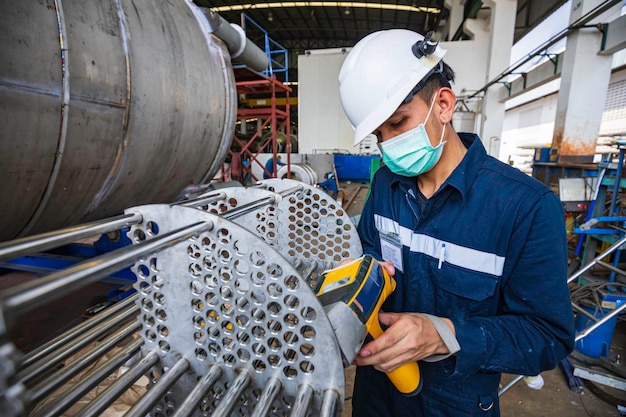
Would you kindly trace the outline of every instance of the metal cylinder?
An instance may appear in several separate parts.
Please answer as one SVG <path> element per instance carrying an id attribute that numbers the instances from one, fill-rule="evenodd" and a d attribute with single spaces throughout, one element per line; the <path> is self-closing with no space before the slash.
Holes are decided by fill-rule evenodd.
<path id="1" fill-rule="evenodd" d="M 155 3 L 149 0 L 88 2 L 73 0 L 36 1 L 32 0 L 6 0 L 0 15 L 0 43 L 4 49 L 0 63 L 0 194 L 5 196 L 0 222 L 0 241 L 41 232 L 120 213 L 125 208 L 133 205 L 173 201 L 187 185 L 210 179 L 224 160 L 231 142 L 236 112 L 235 84 L 229 55 L 223 42 L 213 35 L 206 19 L 193 2 L 182 0 Z"/>

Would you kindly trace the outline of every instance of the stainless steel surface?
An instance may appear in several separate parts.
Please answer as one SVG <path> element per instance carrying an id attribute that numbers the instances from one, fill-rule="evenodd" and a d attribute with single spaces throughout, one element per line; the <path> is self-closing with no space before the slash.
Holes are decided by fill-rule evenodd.
<path id="1" fill-rule="evenodd" d="M 238 373 L 230 385 L 223 398 L 221 398 L 212 415 L 214 417 L 228 417 L 236 406 L 245 390 L 249 385 L 252 379 L 250 372 L 242 368 Z"/>
<path id="2" fill-rule="evenodd" d="M 313 392 L 312 387 L 306 384 L 304 384 L 299 387 L 293 407 L 289 417 L 305 417 L 307 413 L 309 408 L 309 404 L 312 398 Z"/>
<path id="3" fill-rule="evenodd" d="M 189 395 L 174 414 L 173 417 L 187 417 L 193 415 L 201 401 L 207 396 L 209 390 L 222 374 L 222 370 L 220 364 L 214 364 L 209 367 L 207 372 L 198 382 Z"/>
<path id="4" fill-rule="evenodd" d="M 83 376 L 85 381 L 65 388 L 64 383 L 134 332 L 142 359 L 86 405 L 77 415 L 98 416 L 142 375 L 148 376 L 149 387 L 127 415 L 228 416 L 338 416 L 343 404 L 344 378 L 341 354 L 334 329 L 310 286 L 315 283 L 303 275 L 336 265 L 344 257 L 360 257 L 361 247 L 353 225 L 334 200 L 312 187 L 290 180 L 268 180 L 259 187 L 222 189 L 223 196 L 209 195 L 197 201 L 197 207 L 180 204 L 145 205 L 126 209 L 127 214 L 137 214 L 142 220 L 125 231 L 132 244 L 27 284 L 18 285 L 0 296 L 1 324 L 12 326 L 11 318 L 41 306 L 61 293 L 68 294 L 85 281 L 97 280 L 101 272 L 135 262 L 131 268 L 136 276 L 136 296 L 92 318 L 94 324 L 82 324 L 23 356 L 16 351 L 6 330 L 0 348 L 0 414 L 7 417 L 24 416 L 35 406 L 37 416 L 52 415 L 68 408 L 88 389 L 106 377 L 106 373 L 118 374 L 122 356 L 127 359 L 129 350 Z M 63 391 L 57 399 L 46 398 L 57 388 Z M 40 247 L 35 239 L 28 246 Z M 340 241 L 357 242 L 343 246 Z M 61 363 L 64 367 L 54 372 Z"/>
<path id="5" fill-rule="evenodd" d="M 226 194 L 224 199 L 195 205 L 196 208 L 217 214 L 230 212 L 241 206 L 246 206 L 262 199 L 273 199 L 275 203 L 246 213 L 236 219 L 237 223 L 245 227 L 282 254 L 299 272 L 313 287 L 323 270 L 336 266 L 342 259 L 359 257 L 362 253 L 362 247 L 355 227 L 347 214 L 339 204 L 320 189 L 292 180 L 267 179 L 259 182 L 257 186 L 248 188 L 236 187 L 221 189 L 220 192 Z"/>
<path id="6" fill-rule="evenodd" d="M 328 390 L 324 393 L 322 405 L 320 412 L 320 417 L 334 417 L 341 408 L 339 403 L 340 399 L 340 394 L 333 390 Z"/>
<path id="7" fill-rule="evenodd" d="M 225 158 L 232 139 L 236 114 L 235 84 L 229 55 L 223 42 L 211 34 L 206 18 L 192 2 L 185 0 L 163 2 L 114 0 L 97 2 L 73 0 L 40 1 L 30 0 L 5 0 L 0 17 L 0 41 L 4 56 L 0 63 L 0 106 L 2 113 L 0 129 L 0 194 L 5 196 L 0 222 L 0 241 L 59 228 L 117 214 L 132 205 L 172 201 L 190 183 L 200 183 L 212 178 Z"/>
<path id="8" fill-rule="evenodd" d="M 319 302 L 307 284 L 280 253 L 238 224 L 201 210 L 179 206 L 154 205 L 142 207 L 144 223 L 134 226 L 129 233 L 146 229 L 148 221 L 158 225 L 162 233 L 185 222 L 210 221 L 216 226 L 211 230 L 200 234 L 185 245 L 177 245 L 139 262 L 133 267 L 138 277 L 137 287 L 143 308 L 139 318 L 143 325 L 142 335 L 147 342 L 143 349 L 160 352 L 162 366 L 170 366 L 177 353 L 189 359 L 194 374 L 202 375 L 208 364 L 219 363 L 224 365 L 224 375 L 211 391 L 213 399 L 204 403 L 200 409 L 211 414 L 227 390 L 225 384 L 236 379 L 239 369 L 248 369 L 255 377 L 244 394 L 245 400 L 234 409 L 235 415 L 245 415 L 253 409 L 269 378 L 280 378 L 283 383 L 281 394 L 273 405 L 277 410 L 288 409 L 293 405 L 300 385 L 309 383 L 319 394 L 330 388 L 343 392 L 343 368 L 332 328 Z M 195 379 L 185 375 L 168 396 L 170 401 L 159 403 L 160 410 L 173 410 L 182 403 L 195 384 Z M 322 398 L 315 395 L 310 409 L 319 410 Z"/>
<path id="9" fill-rule="evenodd" d="M 276 378 L 269 378 L 266 384 L 257 403 L 257 405 L 252 412 L 251 417 L 264 417 L 268 415 L 270 411 L 272 404 L 280 393 L 282 386 L 280 379 Z"/>

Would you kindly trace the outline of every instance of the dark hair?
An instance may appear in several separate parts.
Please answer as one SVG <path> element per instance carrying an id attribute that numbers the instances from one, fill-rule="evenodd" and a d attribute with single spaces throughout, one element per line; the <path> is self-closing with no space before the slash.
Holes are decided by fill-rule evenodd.
<path id="1" fill-rule="evenodd" d="M 443 87 L 448 87 L 449 89 L 454 81 L 455 74 L 451 67 L 442 60 L 436 67 L 432 69 L 428 75 L 417 84 L 407 96 L 403 102 L 403 104 L 410 102 L 415 95 L 419 95 L 426 103 L 430 103 L 432 97 L 437 90 Z"/>

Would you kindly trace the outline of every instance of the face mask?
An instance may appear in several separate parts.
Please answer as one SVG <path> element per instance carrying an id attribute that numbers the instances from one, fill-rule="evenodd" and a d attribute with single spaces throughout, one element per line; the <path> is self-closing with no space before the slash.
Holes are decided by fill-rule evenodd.
<path id="1" fill-rule="evenodd" d="M 435 147 L 432 146 L 425 128 L 425 124 L 429 117 L 435 102 L 437 95 L 435 95 L 430 107 L 425 121 L 415 128 L 401 134 L 393 138 L 378 144 L 382 154 L 383 162 L 396 174 L 408 177 L 413 177 L 419 175 L 432 169 L 440 159 L 444 145 L 443 138 L 445 131 L 445 124 L 443 128 L 439 144 Z"/>

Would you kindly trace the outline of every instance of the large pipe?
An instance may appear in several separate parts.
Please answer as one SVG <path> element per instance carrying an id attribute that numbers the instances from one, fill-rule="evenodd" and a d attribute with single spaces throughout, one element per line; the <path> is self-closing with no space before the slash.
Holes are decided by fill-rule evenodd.
<path id="1" fill-rule="evenodd" d="M 233 60 L 239 62 L 256 71 L 261 72 L 267 69 L 269 62 L 267 53 L 247 39 L 244 31 L 239 25 L 233 24 L 228 22 L 216 13 L 206 8 L 201 8 L 209 23 L 209 25 L 212 29 L 214 34 L 225 42 Z"/>
<path id="2" fill-rule="evenodd" d="M 44 2 L 33 0 L 5 0 L 0 15 L 0 42 L 3 52 L 0 69 L 0 195 L 4 196 L 0 225 L 0 241 L 43 232 L 121 213 L 126 208 L 135 205 L 173 201 L 187 185 L 211 179 L 224 161 L 232 140 L 236 115 L 236 93 L 231 61 L 224 42 L 214 36 L 205 16 L 191 1 L 175 0 L 166 2 L 113 0 L 101 1 L 59 0 Z"/>

